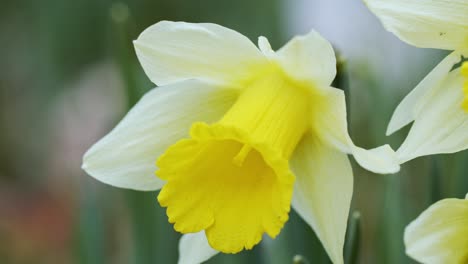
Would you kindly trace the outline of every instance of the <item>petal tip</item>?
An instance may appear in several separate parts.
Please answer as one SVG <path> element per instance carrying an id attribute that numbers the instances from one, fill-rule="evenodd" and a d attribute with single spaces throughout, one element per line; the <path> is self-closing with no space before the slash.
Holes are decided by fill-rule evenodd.
<path id="1" fill-rule="evenodd" d="M 82 170 L 87 171 L 89 169 L 89 165 L 84 161 L 82 161 L 81 168 Z"/>
<path id="2" fill-rule="evenodd" d="M 92 155 L 94 151 L 95 145 L 94 145 L 91 147 L 83 154 L 81 168 L 83 170 L 89 174 L 90 174 L 89 171 L 91 169 L 90 162 L 91 158 L 92 160 Z"/>
<path id="3" fill-rule="evenodd" d="M 390 122 L 387 128 L 385 135 L 388 136 L 389 136 L 396 132 L 398 129 L 393 126 L 395 125 L 392 125 L 392 122 Z"/>
<path id="4" fill-rule="evenodd" d="M 332 45 L 320 34 L 316 31 L 312 29 L 307 34 L 296 36 L 292 39 L 276 52 L 280 64 L 293 79 L 320 86 L 329 86 L 332 82 L 336 75 L 336 57 Z"/>
<path id="5" fill-rule="evenodd" d="M 399 119 L 397 119 L 395 114 L 393 114 L 391 119 L 388 124 L 386 132 L 386 136 L 390 136 L 391 135 L 405 126 L 413 120 L 408 121 L 410 122 L 405 123 L 399 122 Z"/>
<path id="6" fill-rule="evenodd" d="M 271 45 L 266 37 L 262 36 L 259 36 L 258 39 L 258 46 L 260 50 L 265 56 L 270 57 L 274 56 L 275 52 L 272 49 Z"/>
<path id="7" fill-rule="evenodd" d="M 396 152 L 387 144 L 373 149 L 368 150 L 361 148 L 357 147 L 353 147 L 353 154 L 357 162 L 363 167 L 372 172 L 380 174 L 393 174 L 397 173 L 400 169 L 400 163 Z"/>

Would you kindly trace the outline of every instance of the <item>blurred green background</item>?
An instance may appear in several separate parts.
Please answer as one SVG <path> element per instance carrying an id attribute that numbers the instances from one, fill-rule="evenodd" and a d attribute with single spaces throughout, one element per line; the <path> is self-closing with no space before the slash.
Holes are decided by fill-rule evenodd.
<path id="1" fill-rule="evenodd" d="M 313 27 L 330 39 L 346 62 L 346 71 L 341 73 L 347 81 L 343 82 L 350 94 L 350 128 L 352 137 L 358 145 L 369 148 L 389 142 L 396 149 L 407 132 L 407 128 L 391 137 L 383 136 L 393 110 L 406 93 L 416 85 L 445 54 L 438 51 L 417 49 L 402 43 L 384 29 L 360 1 L 289 0 L 206 0 L 198 1 L 168 0 L 141 0 L 129 1 L 93 0 L 65 1 L 3 0 L 0 7 L 0 263 L 177 263 L 178 235 L 167 222 L 164 210 L 157 204 L 155 192 L 136 192 L 114 188 L 103 184 L 86 175 L 80 168 L 82 155 L 91 145 L 110 130 L 139 98 L 153 86 L 145 76 L 136 58 L 131 42 L 147 27 L 161 20 L 175 20 L 217 23 L 239 31 L 254 41 L 261 35 L 268 37 L 274 48 L 279 48 L 293 35 L 304 33 Z M 413 263 L 404 253 L 402 237 L 404 227 L 430 204 L 444 197 L 463 197 L 468 190 L 468 155 L 466 151 L 461 153 L 420 158 L 403 165 L 398 175 L 374 175 L 354 165 L 355 187 L 352 209 L 361 213 L 357 258 L 347 263 Z M 235 255 L 217 255 L 208 263 L 292 263 L 296 253 L 303 256 L 311 263 L 326 263 L 330 262 L 315 234 L 293 211 L 290 219 L 276 240 L 265 239 L 254 250 Z"/>

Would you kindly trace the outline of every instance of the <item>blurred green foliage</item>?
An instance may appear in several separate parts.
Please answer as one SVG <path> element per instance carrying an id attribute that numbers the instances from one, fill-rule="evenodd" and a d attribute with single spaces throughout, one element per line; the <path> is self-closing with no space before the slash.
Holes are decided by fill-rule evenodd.
<path id="1" fill-rule="evenodd" d="M 85 175 L 79 168 L 81 152 L 72 163 L 78 165 L 66 171 L 63 182 L 51 179 L 50 158 L 59 142 L 55 136 L 53 122 L 56 103 L 66 91 L 77 87 L 68 84 L 77 81 L 82 74 L 98 63 L 109 62 L 116 66 L 124 87 L 127 109 L 153 86 L 145 76 L 135 56 L 131 41 L 135 39 L 142 30 L 160 20 L 180 20 L 192 22 L 213 22 L 232 28 L 246 35 L 255 42 L 259 35 L 266 35 L 276 49 L 284 43 L 287 32 L 282 32 L 280 0 L 237 1 L 217 0 L 194 1 L 172 0 L 146 0 L 124 1 L 96 0 L 62 1 L 5 0 L 1 2 L 0 17 L 0 201 L 0 263 L 176 263 L 179 234 L 174 231 L 156 200 L 156 193 L 127 191 L 104 185 Z M 355 166 L 355 190 L 353 208 L 361 212 L 358 263 L 412 263 L 404 254 L 402 235 L 405 226 L 430 204 L 444 197 L 463 197 L 468 190 L 468 152 L 450 155 L 420 158 L 405 165 L 398 175 L 375 175 Z M 379 75 L 362 62 L 361 68 L 349 70 L 350 80 L 349 85 L 351 117 L 351 134 L 359 146 L 372 147 L 389 141 L 396 148 L 408 131 L 402 131 L 389 138 L 384 137 L 385 127 L 394 108 L 403 95 L 385 92 L 386 87 L 379 82 Z M 290 219 L 277 239 L 273 240 L 267 238 L 253 250 L 236 255 L 218 255 L 207 263 L 292 263 L 295 255 L 300 254 L 312 264 L 330 262 L 315 234 L 293 211 Z M 120 117 L 100 126 L 104 129 L 81 145 L 84 149 L 113 127 Z M 34 217 L 42 217 L 43 212 L 67 228 L 59 240 L 54 235 L 61 234 L 50 220 L 39 221 Z M 43 196 L 51 197 L 58 204 L 45 202 L 48 210 L 32 214 Z M 367 98 L 368 110 L 360 110 L 358 104 Z M 408 87 L 414 86 L 420 79 L 415 77 Z M 75 132 L 86 131 L 86 126 Z"/>

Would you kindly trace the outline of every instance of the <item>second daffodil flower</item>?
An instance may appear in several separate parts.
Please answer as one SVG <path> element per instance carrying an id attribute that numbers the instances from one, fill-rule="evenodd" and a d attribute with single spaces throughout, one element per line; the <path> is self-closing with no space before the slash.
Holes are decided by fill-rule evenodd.
<path id="1" fill-rule="evenodd" d="M 364 0 L 369 8 L 379 17 L 385 27 L 404 41 L 418 47 L 450 50 L 454 51 L 449 55 L 427 75 L 411 93 L 406 96 L 396 109 L 388 126 L 387 134 L 391 134 L 413 121 L 415 121 L 406 139 L 397 152 L 401 163 L 405 162 L 420 156 L 441 153 L 452 153 L 468 149 L 468 62 L 463 62 L 461 56 L 468 57 L 468 0 L 437 1 L 431 0 Z"/>
<path id="2" fill-rule="evenodd" d="M 468 193 L 465 199 L 445 199 L 438 202 L 431 206 L 425 211 L 405 229 L 404 240 L 407 254 L 419 262 L 427 264 L 437 264 L 441 263 L 454 264 L 464 264 L 468 263 Z"/>
<path id="3" fill-rule="evenodd" d="M 158 196 L 159 203 L 166 208 L 169 220 L 177 231 L 185 234 L 180 243 L 180 263 L 195 263 L 202 262 L 218 252 L 236 253 L 244 249 L 250 249 L 260 242 L 264 233 L 275 238 L 287 220 L 291 204 L 317 234 L 334 263 L 343 263 L 342 251 L 353 187 L 352 170 L 346 154 L 353 154 L 359 164 L 371 171 L 379 173 L 393 173 L 400 169 L 394 153 L 388 145 L 367 151 L 354 145 L 347 132 L 344 91 L 329 86 L 336 75 L 336 62 L 332 46 L 316 32 L 295 38 L 277 52 L 272 50 L 266 38 L 259 37 L 259 49 L 244 36 L 234 31 L 215 24 L 197 24 L 164 21 L 151 26 L 142 33 L 134 43 L 138 57 L 148 77 L 159 87 L 147 93 L 117 126 L 85 154 L 83 168 L 96 179 L 114 186 L 139 190 L 161 190 Z M 157 169 L 154 164 L 157 158 Z"/>

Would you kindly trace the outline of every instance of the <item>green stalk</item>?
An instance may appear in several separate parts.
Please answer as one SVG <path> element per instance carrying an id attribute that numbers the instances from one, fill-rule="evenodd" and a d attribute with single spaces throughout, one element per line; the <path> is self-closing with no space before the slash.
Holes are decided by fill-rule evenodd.
<path id="1" fill-rule="evenodd" d="M 157 213 L 158 205 L 153 192 L 123 191 L 126 202 L 129 209 L 132 228 L 133 248 L 131 256 L 130 263 L 156 263 L 158 258 L 162 258 L 157 253 L 157 228 L 158 224 Z M 138 89 L 138 82 L 133 70 L 136 58 L 133 52 L 132 40 L 130 32 L 131 22 L 131 15 L 128 6 L 123 3 L 118 2 L 111 5 L 110 14 L 112 25 L 112 45 L 115 49 L 114 54 L 115 61 L 119 68 L 126 90 L 128 110 L 135 105 L 142 94 Z"/>
<path id="2" fill-rule="evenodd" d="M 440 173 L 440 162 L 437 157 L 431 157 L 430 181 L 430 200 L 431 204 L 432 204 L 436 202 L 442 198 L 442 188 L 440 178 L 441 180 Z"/>
<path id="3" fill-rule="evenodd" d="M 346 240 L 344 252 L 345 258 L 345 264 L 354 264 L 358 263 L 357 261 L 360 248 L 361 230 L 361 215 L 359 211 L 354 211 L 351 216 L 349 221 Z"/>
<path id="4" fill-rule="evenodd" d="M 293 258 L 293 264 L 309 264 L 310 262 L 303 256 L 299 255 L 295 255 Z"/>
<path id="5" fill-rule="evenodd" d="M 85 181 L 83 184 L 83 190 L 87 190 L 86 194 L 81 195 L 78 224 L 77 228 L 75 230 L 75 253 L 79 263 L 96 264 L 107 263 L 105 256 L 105 240 L 104 215 L 101 209 L 99 208 L 103 206 L 99 202 L 98 192 L 91 185 L 89 181 Z"/>
<path id="6" fill-rule="evenodd" d="M 343 90 L 345 94 L 346 106 L 347 113 L 348 129 L 350 128 L 350 118 L 351 114 L 350 110 L 351 96 L 349 83 L 349 79 L 346 59 L 340 55 L 341 54 L 337 51 L 336 50 L 337 64 L 337 73 L 335 78 L 332 84 L 332 86 L 337 88 Z"/>

